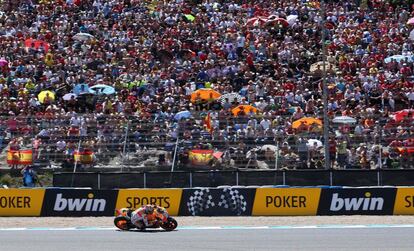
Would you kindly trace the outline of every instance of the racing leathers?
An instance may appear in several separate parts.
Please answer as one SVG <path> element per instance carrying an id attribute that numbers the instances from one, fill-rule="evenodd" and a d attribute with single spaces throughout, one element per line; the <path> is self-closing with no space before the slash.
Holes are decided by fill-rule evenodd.
<path id="1" fill-rule="evenodd" d="M 144 228 L 153 226 L 153 225 L 157 220 L 161 220 L 163 222 L 167 221 L 168 215 L 165 209 L 161 207 L 159 207 L 155 205 L 145 205 L 131 213 L 131 222 L 140 229 L 144 229 Z"/>

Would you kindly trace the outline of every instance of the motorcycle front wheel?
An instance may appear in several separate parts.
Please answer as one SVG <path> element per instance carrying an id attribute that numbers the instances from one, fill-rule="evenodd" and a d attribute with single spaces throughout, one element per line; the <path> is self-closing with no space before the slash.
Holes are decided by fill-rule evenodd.
<path id="1" fill-rule="evenodd" d="M 168 218 L 167 222 L 166 222 L 161 225 L 161 229 L 162 228 L 167 231 L 172 231 L 176 229 L 178 225 L 177 221 L 173 218 L 169 217 L 171 218 Z"/>
<path id="2" fill-rule="evenodd" d="M 131 229 L 130 224 L 131 226 L 130 219 L 127 217 L 123 216 L 119 216 L 114 219 L 114 225 L 121 230 L 129 230 Z"/>

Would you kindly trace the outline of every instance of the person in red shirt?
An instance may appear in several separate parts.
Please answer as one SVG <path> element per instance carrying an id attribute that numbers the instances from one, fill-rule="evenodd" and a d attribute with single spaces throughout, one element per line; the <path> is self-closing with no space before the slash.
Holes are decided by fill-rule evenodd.
<path id="1" fill-rule="evenodd" d="M 76 140 L 80 135 L 80 131 L 78 127 L 76 126 L 71 126 L 68 130 L 67 135 L 69 138 L 69 140 Z"/>

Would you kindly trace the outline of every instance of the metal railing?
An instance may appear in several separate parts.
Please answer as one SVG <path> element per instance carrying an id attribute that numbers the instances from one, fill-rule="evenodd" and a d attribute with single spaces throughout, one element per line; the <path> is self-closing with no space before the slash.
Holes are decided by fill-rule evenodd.
<path id="1" fill-rule="evenodd" d="M 265 131 L 260 124 L 262 117 L 252 117 L 240 118 L 228 117 L 213 120 L 215 130 L 211 134 L 204 129 L 203 114 L 197 113 L 187 120 L 176 121 L 172 118 L 163 118 L 159 116 L 151 116 L 146 118 L 139 116 L 85 114 L 68 116 L 55 114 L 51 117 L 2 117 L 0 121 L 0 149 L 33 149 L 33 159 L 36 166 L 57 168 L 64 167 L 71 168 L 100 167 L 117 166 L 121 170 L 135 168 L 146 170 L 231 169 L 247 168 L 256 169 L 324 169 L 324 139 L 321 130 L 297 132 L 290 131 L 288 124 L 293 120 L 290 116 L 280 116 L 269 118 L 271 123 Z M 336 145 L 337 151 L 332 156 L 331 168 L 413 168 L 413 154 L 398 152 L 403 151 L 405 146 L 411 146 L 414 139 L 412 125 L 393 127 L 386 126 L 388 118 L 374 117 L 375 125 L 363 126 L 363 134 L 354 133 L 356 124 L 346 125 L 330 124 L 330 139 L 337 138 Z M 87 164 L 74 161 L 74 152 L 93 151 L 93 162 Z M 195 165 L 194 160 L 198 158 L 190 153 L 194 149 L 212 151 L 211 156 L 207 153 L 197 156 L 208 160 L 203 164 Z M 393 140 L 400 140 L 399 144 L 392 145 Z M 405 130 L 404 135 L 399 132 Z"/>

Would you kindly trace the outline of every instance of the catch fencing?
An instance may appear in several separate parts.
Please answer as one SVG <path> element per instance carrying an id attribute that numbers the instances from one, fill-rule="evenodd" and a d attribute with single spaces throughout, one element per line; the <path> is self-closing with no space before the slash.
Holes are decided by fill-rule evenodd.
<path id="1" fill-rule="evenodd" d="M 266 132 L 260 125 L 262 117 L 248 117 L 244 118 L 228 117 L 215 119 L 213 124 L 217 127 L 212 133 L 206 132 L 204 123 L 205 119 L 202 113 L 194 113 L 190 119 L 178 121 L 157 116 L 145 118 L 135 115 L 124 116 L 112 115 L 80 114 L 72 117 L 64 114 L 50 114 L 46 116 L 0 116 L 0 150 L 8 148 L 7 165 L 26 165 L 28 160 L 38 167 L 69 168 L 75 172 L 79 169 L 94 167 L 102 168 L 112 166 L 118 167 L 120 171 L 130 168 L 141 170 L 166 170 L 171 171 L 180 170 L 237 168 L 284 169 L 325 168 L 324 143 L 325 139 L 321 130 L 293 130 L 289 124 L 281 123 L 292 119 L 289 114 L 268 118 L 272 123 Z M 388 118 L 373 117 L 372 120 L 379 122 L 376 126 L 365 130 L 363 134 L 356 132 L 357 123 L 347 124 L 330 123 L 330 139 L 336 139 L 338 154 L 336 161 L 331 160 L 331 166 L 342 168 L 414 168 L 414 140 L 410 134 L 400 136 L 397 142 L 390 147 L 390 143 L 396 140 L 397 127 L 386 126 Z M 345 147 L 350 158 L 344 157 L 344 153 L 338 153 L 341 147 Z M 401 128 L 408 130 L 411 125 L 402 123 Z"/>

